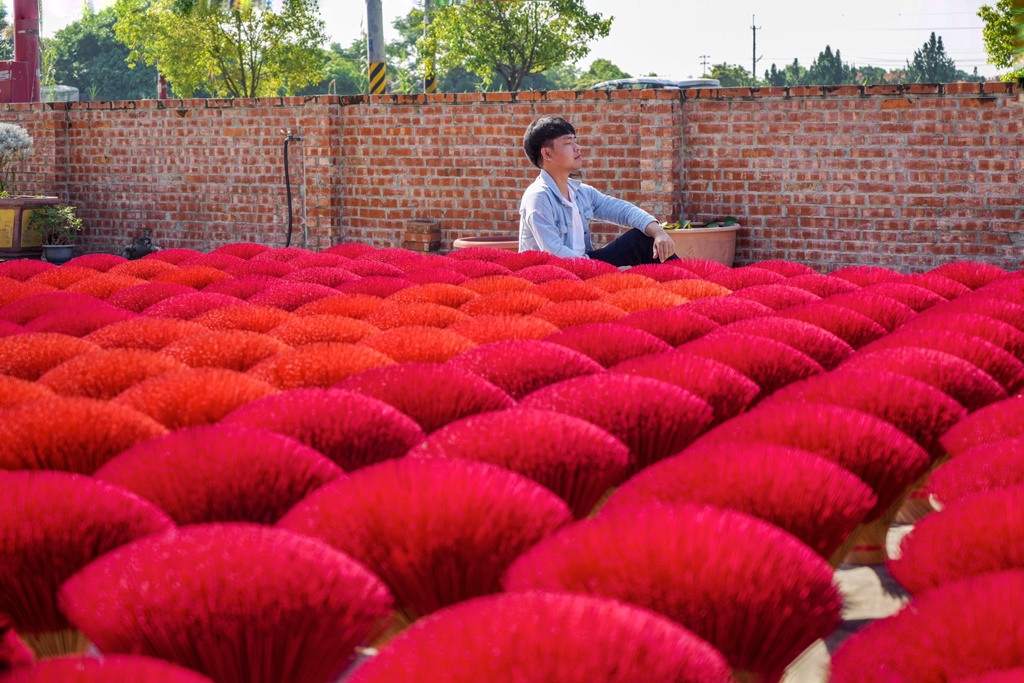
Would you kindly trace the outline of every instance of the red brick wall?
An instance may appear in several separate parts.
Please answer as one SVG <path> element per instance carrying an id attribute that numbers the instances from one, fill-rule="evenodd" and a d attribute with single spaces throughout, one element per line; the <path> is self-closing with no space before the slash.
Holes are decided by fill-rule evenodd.
<path id="1" fill-rule="evenodd" d="M 823 271 L 851 264 L 880 264 L 906 271 L 927 269 L 953 259 L 978 260 L 1017 270 L 1024 252 L 1024 98 L 1019 102 L 1010 83 L 962 84 L 782 89 L 691 91 L 683 103 L 685 208 L 688 216 L 737 215 L 748 228 L 741 233 L 737 256 L 742 262 L 779 258 L 805 262 Z"/>
<path id="2" fill-rule="evenodd" d="M 442 227 L 445 250 L 461 235 L 517 233 L 519 197 L 536 174 L 521 149 L 521 135 L 533 117 L 561 113 L 575 123 L 584 146 L 586 181 L 668 220 L 736 214 L 742 222 L 738 262 L 780 258 L 803 261 L 823 271 L 849 264 L 882 264 L 908 271 L 929 268 L 952 259 L 976 259 L 1015 269 L 1024 251 L 1024 103 L 1007 83 L 971 84 L 665 92 L 537 92 L 418 96 L 332 97 L 5 105 L 0 119 L 25 123 L 35 139 L 36 153 L 19 176 L 18 191 L 58 194 L 76 205 L 87 224 L 86 250 L 116 252 L 147 228 L 161 246 L 206 249 L 240 239 L 283 245 L 287 220 L 282 152 L 285 128 L 304 138 L 290 147 L 295 246 L 319 249 L 344 240 L 398 246 L 406 219 L 435 219 Z M 599 243 L 619 233 L 615 226 L 595 226 Z"/>
<path id="3" fill-rule="evenodd" d="M 437 220 L 442 225 L 444 249 L 461 236 L 517 233 L 519 197 L 540 171 L 530 164 L 521 146 L 524 130 L 534 118 L 548 114 L 563 115 L 574 123 L 584 147 L 586 181 L 662 216 L 675 212 L 680 204 L 680 142 L 681 112 L 678 93 L 646 93 L 642 99 L 622 92 L 611 98 L 605 93 L 521 93 L 442 95 L 429 98 L 395 96 L 342 98 L 343 189 L 346 237 L 385 246 L 397 246 L 402 221 L 416 218 Z M 596 241 L 606 241 L 620 231 L 616 226 L 595 226 Z"/>

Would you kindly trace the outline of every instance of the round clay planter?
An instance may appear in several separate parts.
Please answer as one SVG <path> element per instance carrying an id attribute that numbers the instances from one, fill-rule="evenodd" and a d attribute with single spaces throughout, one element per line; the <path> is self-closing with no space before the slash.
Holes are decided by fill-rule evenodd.
<path id="1" fill-rule="evenodd" d="M 695 223 L 692 228 L 669 230 L 665 231 L 675 241 L 676 255 L 683 259 L 690 258 L 711 260 L 732 267 L 734 262 L 737 232 L 741 226 L 737 224 L 729 226 L 707 228 Z"/>
<path id="2" fill-rule="evenodd" d="M 512 236 L 476 236 L 456 239 L 453 243 L 453 249 L 459 249 L 473 247 L 489 247 L 507 250 L 518 253 L 519 247 L 518 237 Z"/>
<path id="3" fill-rule="evenodd" d="M 74 257 L 74 245 L 42 245 L 43 253 L 46 261 L 58 265 L 62 265 Z"/>

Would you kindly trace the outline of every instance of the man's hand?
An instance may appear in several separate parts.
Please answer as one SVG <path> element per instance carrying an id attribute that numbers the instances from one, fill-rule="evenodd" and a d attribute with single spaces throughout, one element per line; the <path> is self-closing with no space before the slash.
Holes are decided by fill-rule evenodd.
<path id="1" fill-rule="evenodd" d="M 662 262 L 663 262 L 675 253 L 675 242 L 657 222 L 650 222 L 645 229 L 645 234 L 654 239 L 653 253 L 652 256 Z"/>

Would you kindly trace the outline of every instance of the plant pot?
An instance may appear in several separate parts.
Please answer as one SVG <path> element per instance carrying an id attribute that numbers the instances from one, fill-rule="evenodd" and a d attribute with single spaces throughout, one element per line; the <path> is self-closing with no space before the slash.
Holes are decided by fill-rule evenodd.
<path id="1" fill-rule="evenodd" d="M 42 245 L 43 253 L 47 262 L 57 265 L 61 265 L 74 258 L 74 245 Z"/>
<path id="2" fill-rule="evenodd" d="M 489 247 L 518 252 L 519 246 L 518 236 L 497 235 L 492 236 L 480 236 L 468 237 L 456 239 L 453 243 L 453 248 L 458 249 L 472 247 Z"/>
<path id="3" fill-rule="evenodd" d="M 670 230 L 665 231 L 675 241 L 676 253 L 680 258 L 691 258 L 711 260 L 732 267 L 734 262 L 737 231 L 742 227 L 738 224 L 722 227 L 703 228 L 698 223 L 689 228 Z"/>
<path id="4" fill-rule="evenodd" d="M 59 204 L 58 197 L 14 197 L 0 200 L 0 258 L 39 258 L 41 254 L 42 237 L 38 232 L 27 230 L 32 210 L 41 207 Z"/>

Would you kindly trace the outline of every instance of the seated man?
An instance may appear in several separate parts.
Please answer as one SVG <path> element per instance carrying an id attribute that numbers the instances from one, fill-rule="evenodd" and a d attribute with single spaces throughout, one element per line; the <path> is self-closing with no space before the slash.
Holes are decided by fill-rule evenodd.
<path id="1" fill-rule="evenodd" d="M 562 117 L 546 116 L 532 122 L 524 135 L 523 146 L 530 161 L 542 171 L 525 192 L 520 205 L 519 251 L 542 250 L 560 257 L 587 257 L 604 261 L 617 266 L 631 266 L 661 262 L 674 257 L 675 243 L 654 217 L 630 203 L 604 194 L 592 187 L 570 177 L 582 168 L 582 155 L 573 126 Z M 606 246 L 596 249 L 592 245 L 589 223 L 593 218 L 632 228 Z"/>

